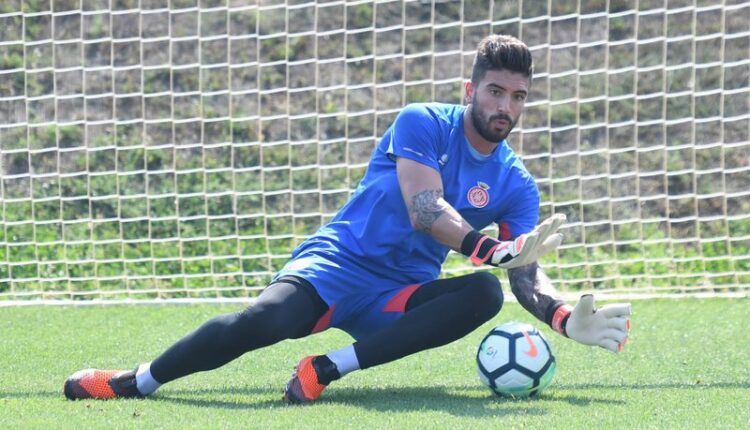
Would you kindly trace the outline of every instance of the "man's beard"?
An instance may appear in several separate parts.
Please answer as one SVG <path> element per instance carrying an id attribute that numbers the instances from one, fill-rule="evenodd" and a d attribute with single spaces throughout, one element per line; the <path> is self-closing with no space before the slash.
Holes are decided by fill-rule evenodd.
<path id="1" fill-rule="evenodd" d="M 499 113 L 489 117 L 487 121 L 482 118 L 477 110 L 476 93 L 472 99 L 471 117 L 473 125 L 482 138 L 491 142 L 499 142 L 507 138 L 508 135 L 514 127 L 516 123 L 508 114 Z M 503 120 L 507 121 L 509 125 L 506 130 L 498 132 L 493 131 L 490 127 L 490 124 L 495 120 Z"/>

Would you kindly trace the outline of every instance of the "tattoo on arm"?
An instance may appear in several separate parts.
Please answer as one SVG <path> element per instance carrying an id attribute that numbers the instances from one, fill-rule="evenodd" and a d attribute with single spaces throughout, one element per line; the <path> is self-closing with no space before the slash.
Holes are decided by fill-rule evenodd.
<path id="1" fill-rule="evenodd" d="M 425 190 L 418 193 L 413 196 L 410 208 L 410 215 L 414 221 L 414 227 L 425 233 L 429 234 L 433 225 L 437 219 L 445 213 L 445 209 L 439 204 L 439 199 L 443 197 L 443 191 L 439 189 Z"/>
<path id="2" fill-rule="evenodd" d="M 546 313 L 550 305 L 559 300 L 549 278 L 548 278 L 536 262 L 528 265 L 510 269 L 508 271 L 509 281 L 512 291 L 520 304 L 530 313 L 540 320 L 546 323 Z"/>

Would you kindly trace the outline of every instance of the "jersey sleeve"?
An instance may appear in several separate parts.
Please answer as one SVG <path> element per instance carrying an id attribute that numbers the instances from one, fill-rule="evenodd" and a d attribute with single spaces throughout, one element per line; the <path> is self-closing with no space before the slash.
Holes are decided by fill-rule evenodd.
<path id="1" fill-rule="evenodd" d="M 517 194 L 511 209 L 502 215 L 501 219 L 495 220 L 499 228 L 499 233 L 498 238 L 501 240 L 511 240 L 523 234 L 531 232 L 535 228 L 539 221 L 539 208 L 540 200 L 538 188 L 533 178 L 529 175 L 527 181 Z"/>
<path id="2" fill-rule="evenodd" d="M 439 170 L 437 145 L 440 139 L 440 133 L 438 120 L 425 105 L 417 104 L 409 104 L 398 115 L 393 125 L 392 134 L 387 151 L 389 158 L 403 157 Z"/>

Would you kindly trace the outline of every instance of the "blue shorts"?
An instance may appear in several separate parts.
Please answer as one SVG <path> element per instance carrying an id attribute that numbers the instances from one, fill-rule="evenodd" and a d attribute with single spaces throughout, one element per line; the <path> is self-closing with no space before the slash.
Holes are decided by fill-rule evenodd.
<path id="1" fill-rule="evenodd" d="M 330 308 L 319 320 L 312 332 L 316 333 L 332 327 L 338 328 L 346 332 L 356 339 L 361 339 L 398 320 L 404 313 L 408 299 L 424 282 L 408 284 L 391 280 L 384 276 L 373 273 L 355 263 L 339 264 L 323 253 L 308 252 L 290 261 L 275 275 L 274 280 L 286 276 L 297 276 L 309 282 Z"/>

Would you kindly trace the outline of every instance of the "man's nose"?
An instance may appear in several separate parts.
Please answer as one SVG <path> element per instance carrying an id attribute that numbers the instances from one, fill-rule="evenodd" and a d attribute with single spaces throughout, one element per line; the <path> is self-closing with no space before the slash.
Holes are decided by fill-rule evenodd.
<path id="1" fill-rule="evenodd" d="M 508 95 L 504 95 L 500 97 L 499 97 L 497 102 L 497 106 L 496 108 L 498 112 L 508 113 L 510 106 L 510 98 Z"/>

